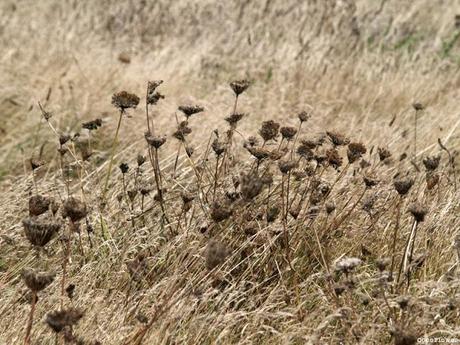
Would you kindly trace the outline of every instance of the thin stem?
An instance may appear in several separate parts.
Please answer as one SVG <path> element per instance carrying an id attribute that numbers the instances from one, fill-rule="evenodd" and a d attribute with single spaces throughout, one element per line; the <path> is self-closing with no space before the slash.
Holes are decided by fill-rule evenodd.
<path id="1" fill-rule="evenodd" d="M 25 337 L 24 342 L 25 345 L 29 345 L 30 343 L 30 339 L 33 321 L 33 318 L 35 310 L 37 299 L 37 293 L 34 291 L 32 291 L 32 298 L 31 307 L 30 311 L 27 325 L 26 329 L 26 333 Z"/>

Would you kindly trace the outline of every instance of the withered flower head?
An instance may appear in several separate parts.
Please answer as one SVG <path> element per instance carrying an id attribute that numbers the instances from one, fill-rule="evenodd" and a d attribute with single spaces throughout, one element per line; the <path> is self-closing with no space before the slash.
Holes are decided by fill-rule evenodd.
<path id="1" fill-rule="evenodd" d="M 391 153 L 388 149 L 380 147 L 378 147 L 378 153 L 380 161 L 383 161 L 388 158 L 391 157 L 392 154 Z"/>
<path id="2" fill-rule="evenodd" d="M 297 162 L 293 160 L 283 160 L 285 161 L 280 161 L 278 164 L 279 170 L 280 170 L 282 174 L 286 174 L 293 169 L 297 167 Z"/>
<path id="3" fill-rule="evenodd" d="M 420 111 L 422 110 L 425 109 L 424 105 L 422 103 L 416 102 L 417 103 L 413 103 L 412 106 L 415 109 L 413 110 Z"/>
<path id="4" fill-rule="evenodd" d="M 178 126 L 176 132 L 173 133 L 173 136 L 180 141 L 185 141 L 186 136 L 193 132 L 191 131 L 193 130 L 189 127 L 188 126 L 188 121 L 182 121 Z"/>
<path id="5" fill-rule="evenodd" d="M 79 320 L 83 317 L 84 313 L 80 309 L 72 308 L 61 310 L 51 312 L 47 314 L 46 321 L 48 325 L 54 332 L 58 333 L 62 331 L 67 326 L 71 327 L 77 324 Z"/>
<path id="6" fill-rule="evenodd" d="M 412 186 L 414 182 L 415 181 L 411 178 L 407 177 L 405 178 L 400 178 L 395 180 L 393 184 L 395 189 L 398 193 L 400 195 L 405 195 L 408 193 Z"/>
<path id="7" fill-rule="evenodd" d="M 295 180 L 297 181 L 301 181 L 307 177 L 307 173 L 304 171 L 300 170 L 296 170 L 292 172 L 292 176 L 293 175 Z"/>
<path id="8" fill-rule="evenodd" d="M 267 211 L 266 218 L 267 222 L 270 223 L 274 222 L 277 218 L 280 212 L 280 207 L 276 206 L 269 207 Z"/>
<path id="9" fill-rule="evenodd" d="M 342 164 L 343 160 L 339 153 L 336 149 L 332 148 L 326 151 L 326 158 L 330 166 L 331 165 L 333 168 L 338 169 Z"/>
<path id="10" fill-rule="evenodd" d="M 31 168 L 33 171 L 44 165 L 45 163 L 44 161 L 33 158 L 30 159 L 30 164 Z"/>
<path id="11" fill-rule="evenodd" d="M 423 222 L 428 211 L 426 207 L 425 206 L 418 202 L 414 202 L 409 206 L 408 210 L 412 215 L 417 222 Z"/>
<path id="12" fill-rule="evenodd" d="M 390 334 L 393 336 L 394 340 L 394 345 L 415 345 L 417 342 L 418 336 L 414 333 L 406 328 L 396 327 L 395 327 L 390 330 Z"/>
<path id="13" fill-rule="evenodd" d="M 122 174 L 126 174 L 129 170 L 129 165 L 127 163 L 123 162 L 119 165 L 119 168 Z"/>
<path id="14" fill-rule="evenodd" d="M 102 120 L 99 118 L 94 120 L 82 123 L 82 128 L 89 130 L 89 131 L 96 130 L 100 127 L 102 126 Z"/>
<path id="15" fill-rule="evenodd" d="M 187 192 L 182 192 L 181 195 L 182 200 L 184 204 L 192 202 L 195 198 L 195 195 L 192 194 Z"/>
<path id="16" fill-rule="evenodd" d="M 301 111 L 298 115 L 298 117 L 300 121 L 301 122 L 305 122 L 309 120 L 311 116 L 309 113 L 305 111 Z"/>
<path id="17" fill-rule="evenodd" d="M 278 136 L 280 125 L 280 124 L 273 121 L 274 120 L 268 120 L 270 121 L 265 121 L 263 122 L 260 130 L 259 131 L 259 135 L 265 140 L 263 141 L 268 141 L 274 139 Z"/>
<path id="18" fill-rule="evenodd" d="M 259 161 L 265 160 L 266 159 L 270 157 L 271 151 L 265 148 L 259 147 L 252 147 L 250 146 L 246 148 L 251 154 L 253 156 Z"/>
<path id="19" fill-rule="evenodd" d="M 385 271 L 386 268 L 390 263 L 391 262 L 389 258 L 380 258 L 375 261 L 376 265 L 379 271 L 381 272 Z"/>
<path id="20" fill-rule="evenodd" d="M 73 197 L 68 197 L 63 204 L 62 216 L 65 218 L 70 218 L 71 221 L 75 223 L 86 217 L 87 213 L 88 213 L 87 209 L 86 204 L 79 200 Z"/>
<path id="21" fill-rule="evenodd" d="M 232 214 L 232 209 L 222 203 L 218 202 L 214 202 L 211 209 L 211 218 L 212 218 L 214 222 L 218 223 L 223 221 L 229 218 Z"/>
<path id="22" fill-rule="evenodd" d="M 59 230 L 61 226 L 60 224 L 31 218 L 27 218 L 23 220 L 23 225 L 26 237 L 32 245 L 41 246 L 45 246 L 55 235 Z"/>
<path id="23" fill-rule="evenodd" d="M 34 292 L 38 292 L 43 290 L 52 283 L 55 277 L 54 273 L 41 272 L 37 272 L 32 269 L 24 269 L 21 274 L 21 276 L 24 281 L 26 285 L 30 290 Z"/>
<path id="24" fill-rule="evenodd" d="M 61 146 L 68 142 L 71 138 L 72 137 L 68 134 L 61 134 L 59 137 L 59 142 Z"/>
<path id="25" fill-rule="evenodd" d="M 189 158 L 193 155 L 194 151 L 193 147 L 189 146 L 186 146 L 185 149 L 186 153 Z"/>
<path id="26" fill-rule="evenodd" d="M 225 260 L 229 253 L 229 249 L 222 243 L 218 241 L 214 240 L 210 240 L 207 246 L 205 251 L 206 267 L 211 270 L 225 262 Z"/>
<path id="27" fill-rule="evenodd" d="M 122 92 L 115 93 L 112 97 L 112 104 L 116 107 L 123 111 L 130 108 L 136 108 L 140 101 L 139 97 L 134 94 L 129 93 L 125 91 L 120 91 Z"/>
<path id="28" fill-rule="evenodd" d="M 232 128 L 236 128 L 236 126 L 241 119 L 247 115 L 243 113 L 234 113 L 225 118 L 225 121 L 229 123 L 229 124 Z"/>
<path id="29" fill-rule="evenodd" d="M 193 115 L 204 111 L 204 108 L 200 106 L 196 105 L 182 105 L 178 107 L 178 111 L 179 110 L 184 113 L 187 119 L 191 116 Z"/>
<path id="30" fill-rule="evenodd" d="M 339 271 L 345 273 L 349 273 L 352 271 L 362 263 L 361 259 L 352 257 L 346 257 L 344 258 L 339 260 L 335 262 L 335 267 L 336 271 Z"/>
<path id="31" fill-rule="evenodd" d="M 236 96 L 238 96 L 247 90 L 247 89 L 250 85 L 249 81 L 247 80 L 236 80 L 231 82 L 230 81 L 230 86 L 234 92 Z"/>
<path id="32" fill-rule="evenodd" d="M 249 147 L 253 147 L 257 146 L 259 142 L 257 138 L 255 136 L 251 136 L 249 137 L 248 137 L 244 144 L 245 149 L 246 148 Z"/>
<path id="33" fill-rule="evenodd" d="M 440 155 L 436 156 L 426 157 L 423 159 L 423 163 L 427 171 L 433 171 L 437 169 L 439 165 L 440 161 Z"/>
<path id="34" fill-rule="evenodd" d="M 378 180 L 374 175 L 369 174 L 365 174 L 363 177 L 363 181 L 365 185 L 367 188 L 371 188 L 378 184 L 379 181 Z"/>
<path id="35" fill-rule="evenodd" d="M 145 135 L 144 134 L 146 140 L 149 145 L 157 149 L 159 149 L 166 141 L 167 140 L 165 136 L 155 136 L 150 133 L 151 132 L 146 132 Z"/>
<path id="36" fill-rule="evenodd" d="M 156 88 L 164 82 L 161 80 L 156 80 L 154 81 L 150 81 L 148 82 L 147 95 L 147 104 L 152 105 L 153 105 L 157 104 L 160 99 L 164 99 L 166 97 L 165 96 L 156 91 Z"/>
<path id="37" fill-rule="evenodd" d="M 216 138 L 215 138 L 211 145 L 212 148 L 217 157 L 218 157 L 224 153 L 225 151 L 225 144 L 221 142 Z"/>
<path id="38" fill-rule="evenodd" d="M 326 133 L 329 138 L 334 146 L 344 146 L 349 144 L 350 142 L 350 140 L 342 134 L 337 132 L 327 131 Z"/>
<path id="39" fill-rule="evenodd" d="M 143 165 L 145 163 L 146 159 L 146 157 L 140 154 L 138 154 L 137 157 L 137 164 L 139 167 Z"/>
<path id="40" fill-rule="evenodd" d="M 38 216 L 48 211 L 52 199 L 48 197 L 40 195 L 35 195 L 29 198 L 29 215 L 32 216 Z"/>
<path id="41" fill-rule="evenodd" d="M 333 212 L 336 208 L 336 206 L 334 202 L 333 201 L 330 201 L 326 202 L 325 206 L 327 214 L 329 214 Z"/>
<path id="42" fill-rule="evenodd" d="M 289 141 L 293 139 L 295 136 L 297 132 L 297 130 L 295 127 L 287 126 L 285 127 L 281 127 L 280 131 L 283 138 Z"/>
<path id="43" fill-rule="evenodd" d="M 316 148 L 322 144 L 323 143 L 319 141 L 314 139 L 302 139 L 301 141 L 301 145 L 304 146 L 309 149 L 312 150 Z"/>
<path id="44" fill-rule="evenodd" d="M 153 81 L 149 81 L 148 84 L 147 92 L 149 95 L 154 93 L 159 86 L 163 83 L 163 80 L 155 80 Z"/>
<path id="45" fill-rule="evenodd" d="M 244 200 L 250 200 L 254 199 L 257 195 L 259 195 L 262 190 L 264 185 L 262 180 L 257 174 L 253 173 L 251 174 L 243 174 L 241 177 L 240 190 Z"/>
<path id="46" fill-rule="evenodd" d="M 269 172 L 267 172 L 263 174 L 261 178 L 263 184 L 266 185 L 272 185 L 273 183 L 273 174 Z"/>
<path id="47" fill-rule="evenodd" d="M 439 174 L 431 172 L 427 172 L 426 177 L 426 182 L 427 188 L 428 190 L 432 190 L 439 182 L 440 178 Z"/>
<path id="48" fill-rule="evenodd" d="M 366 147 L 361 143 L 350 143 L 348 146 L 347 155 L 348 159 L 351 164 L 353 163 L 362 157 L 367 151 Z"/>

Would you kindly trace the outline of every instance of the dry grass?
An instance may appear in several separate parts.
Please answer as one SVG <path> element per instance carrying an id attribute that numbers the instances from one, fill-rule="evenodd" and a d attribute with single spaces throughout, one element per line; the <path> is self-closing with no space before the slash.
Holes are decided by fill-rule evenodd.
<path id="1" fill-rule="evenodd" d="M 417 337 L 438 336 L 460 338 L 458 318 L 459 198 L 456 162 L 459 148 L 458 87 L 459 30 L 455 26 L 455 11 L 460 11 L 457 1 L 288 1 L 219 2 L 165 1 L 128 3 L 111 1 L 6 1 L 0 3 L 0 78 L 0 134 L 0 206 L 0 344 L 23 343 L 31 319 L 31 344 L 76 343 L 75 337 L 85 337 L 85 344 L 228 344 L 414 344 Z M 260 130 L 263 120 L 299 129 L 299 112 L 311 115 L 291 140 L 262 140 Z M 166 141 L 158 150 L 146 143 L 145 95 L 148 80 L 165 80 L 156 90 L 166 96 L 148 109 L 153 126 L 151 142 Z M 38 240 L 23 230 L 46 218 L 61 225 L 57 235 L 41 249 L 30 244 Z M 235 96 L 228 82 L 245 78 L 252 83 L 238 98 L 237 112 L 246 114 L 233 129 L 224 119 L 234 112 Z M 120 111 L 111 104 L 112 95 L 124 89 L 140 97 L 139 107 Z M 205 110 L 189 117 L 187 125 L 193 130 L 182 142 L 178 139 L 176 121 L 185 121 L 182 105 L 201 105 Z M 303 139 L 325 138 L 321 146 L 304 150 L 302 160 L 296 151 Z M 393 183 L 408 176 L 414 183 L 406 196 L 399 196 Z M 340 133 L 355 144 L 336 147 L 327 132 Z M 417 112 L 417 138 L 414 144 L 414 102 L 425 108 Z M 388 149 L 393 156 L 380 162 L 378 148 Z M 440 155 L 440 165 L 435 168 L 422 160 Z M 60 146 L 56 134 L 70 134 L 73 139 Z M 83 123 L 99 118 L 94 130 L 81 129 Z M 30 158 L 46 163 L 32 172 Z M 118 141 L 113 141 L 120 113 L 121 119 Z M 260 141 L 253 148 L 247 141 L 252 135 Z M 53 198 L 55 203 L 46 204 L 37 195 Z M 57 274 L 37 276 L 31 269 Z M 56 337 L 49 326 L 64 328 Z M 259 164 L 253 156 L 271 155 Z M 124 162 L 130 167 L 124 174 L 118 166 Z M 186 146 L 195 149 L 190 159 L 185 152 Z M 138 168 L 138 154 L 147 160 Z M 274 182 L 266 182 L 270 171 Z M 53 205 L 61 206 L 54 215 Z"/>

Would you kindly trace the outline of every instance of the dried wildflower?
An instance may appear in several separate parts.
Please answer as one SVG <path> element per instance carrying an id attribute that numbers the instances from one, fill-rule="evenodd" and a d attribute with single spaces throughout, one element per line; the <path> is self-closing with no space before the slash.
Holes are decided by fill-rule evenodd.
<path id="1" fill-rule="evenodd" d="M 216 138 L 215 138 L 211 145 L 212 148 L 217 157 L 218 157 L 224 153 L 226 148 L 225 149 L 225 144 L 221 142 Z"/>
<path id="2" fill-rule="evenodd" d="M 405 310 L 409 305 L 410 301 L 410 297 L 408 296 L 399 296 L 396 300 L 397 304 L 399 305 L 400 309 Z"/>
<path id="3" fill-rule="evenodd" d="M 163 82 L 163 80 L 156 80 L 154 81 L 150 81 L 148 82 L 147 93 L 147 104 L 151 105 L 155 105 L 161 99 L 165 99 L 164 95 L 160 94 L 161 93 L 156 92 L 156 88 L 160 86 Z"/>
<path id="4" fill-rule="evenodd" d="M 301 123 L 304 122 L 308 121 L 309 120 L 311 116 L 308 112 L 304 111 L 302 111 L 298 114 L 298 118 Z"/>
<path id="5" fill-rule="evenodd" d="M 258 139 L 254 136 L 249 136 L 251 137 L 248 137 L 244 144 L 245 149 L 246 148 L 250 147 L 254 147 L 258 145 L 259 143 Z"/>
<path id="6" fill-rule="evenodd" d="M 247 80 L 237 80 L 230 82 L 230 84 L 229 84 L 232 89 L 237 97 L 244 92 L 245 92 L 250 85 L 249 81 Z"/>
<path id="7" fill-rule="evenodd" d="M 325 206 L 327 214 L 331 214 L 336 208 L 336 206 L 334 202 L 333 201 L 329 201 L 327 202 L 326 202 Z"/>
<path id="8" fill-rule="evenodd" d="M 189 127 L 188 126 L 188 121 L 182 121 L 178 126 L 176 132 L 173 133 L 173 136 L 180 141 L 185 141 L 186 136 L 193 132 L 191 131 L 193 130 Z"/>
<path id="9" fill-rule="evenodd" d="M 52 199 L 48 197 L 40 195 L 33 195 L 29 200 L 29 215 L 32 216 L 38 216 L 48 211 L 49 207 L 51 203 Z"/>
<path id="10" fill-rule="evenodd" d="M 30 164 L 31 168 L 33 171 L 44 165 L 45 163 L 44 161 L 33 158 L 30 159 Z"/>
<path id="11" fill-rule="evenodd" d="M 148 144 L 153 147 L 157 149 L 159 149 L 166 141 L 167 140 L 165 136 L 155 136 L 150 133 L 151 132 L 146 132 L 144 136 Z"/>
<path id="12" fill-rule="evenodd" d="M 428 211 L 426 207 L 425 206 L 418 202 L 414 202 L 409 206 L 408 210 L 412 215 L 417 222 L 423 222 Z"/>
<path id="13" fill-rule="evenodd" d="M 187 155 L 189 158 L 193 155 L 194 151 L 193 147 L 189 146 L 186 146 L 185 149 L 185 151 Z"/>
<path id="14" fill-rule="evenodd" d="M 71 138 L 72 137 L 68 134 L 61 134 L 59 137 L 59 142 L 61 146 L 67 143 Z"/>
<path id="15" fill-rule="evenodd" d="M 32 245 L 41 246 L 45 246 L 55 235 L 60 229 L 61 225 L 57 223 L 49 222 L 31 218 L 27 218 L 22 221 L 26 237 Z"/>
<path id="16" fill-rule="evenodd" d="M 317 206 L 313 204 L 311 207 L 310 206 L 306 212 L 305 216 L 310 219 L 315 219 L 320 213 L 320 207 Z"/>
<path id="17" fill-rule="evenodd" d="M 137 157 L 137 164 L 139 167 L 143 165 L 145 163 L 146 159 L 146 157 L 140 154 L 138 154 Z"/>
<path id="18" fill-rule="evenodd" d="M 400 178 L 396 180 L 395 180 L 393 184 L 395 189 L 398 193 L 400 195 L 405 195 L 408 193 L 414 182 L 415 181 L 411 178 L 405 177 L 407 178 Z"/>
<path id="19" fill-rule="evenodd" d="M 234 113 L 225 118 L 225 122 L 226 120 L 232 128 L 236 128 L 236 127 L 238 123 L 242 118 L 246 116 L 246 114 L 242 113 Z"/>
<path id="20" fill-rule="evenodd" d="M 62 214 L 64 218 L 70 218 L 71 221 L 75 223 L 86 217 L 87 213 L 88 213 L 87 209 L 86 204 L 79 200 L 73 197 L 68 197 L 63 204 L 63 207 Z"/>
<path id="21" fill-rule="evenodd" d="M 334 146 L 344 146 L 349 144 L 350 142 L 350 140 L 342 134 L 337 132 L 327 131 L 326 133 L 329 138 Z"/>
<path id="22" fill-rule="evenodd" d="M 379 271 L 381 272 L 385 271 L 386 268 L 390 263 L 391 262 L 389 258 L 380 258 L 375 261 L 376 265 Z"/>
<path id="23" fill-rule="evenodd" d="M 342 295 L 346 290 L 347 288 L 345 284 L 335 284 L 334 287 L 334 292 L 338 297 Z"/>
<path id="24" fill-rule="evenodd" d="M 270 154 L 269 158 L 273 161 L 277 161 L 281 159 L 287 152 L 287 148 L 283 148 L 285 149 L 271 151 Z"/>
<path id="25" fill-rule="evenodd" d="M 392 156 L 391 152 L 388 149 L 380 147 L 377 148 L 379 149 L 377 149 L 380 161 L 383 161 Z"/>
<path id="26" fill-rule="evenodd" d="M 271 153 L 271 151 L 265 148 L 259 147 L 248 147 L 247 149 L 251 154 L 251 155 L 255 157 L 259 162 L 266 159 L 270 157 Z"/>
<path id="27" fill-rule="evenodd" d="M 342 272 L 346 274 L 350 273 L 352 271 L 362 263 L 361 259 L 352 257 L 348 258 L 346 257 L 335 262 L 334 266 L 335 266 L 336 271 L 338 271 Z"/>
<path id="28" fill-rule="evenodd" d="M 125 91 L 120 91 L 122 92 L 115 93 L 112 97 L 112 104 L 116 107 L 123 111 L 130 108 L 136 108 L 140 101 L 139 97 L 134 94 L 129 93 Z"/>
<path id="29" fill-rule="evenodd" d="M 66 288 L 65 290 L 68 298 L 71 299 L 73 299 L 76 286 L 74 285 L 76 284 L 69 284 Z"/>
<path id="30" fill-rule="evenodd" d="M 374 195 L 372 195 L 367 197 L 363 200 L 363 204 L 362 209 L 367 212 L 370 213 L 372 210 L 374 206 L 376 200 L 376 196 Z"/>
<path id="31" fill-rule="evenodd" d="M 264 139 L 262 140 L 267 141 L 272 140 L 277 138 L 279 132 L 280 124 L 273 121 L 274 120 L 268 120 L 270 121 L 265 121 L 263 122 L 260 130 L 259 131 L 259 135 Z"/>
<path id="32" fill-rule="evenodd" d="M 366 147 L 361 143 L 351 143 L 348 145 L 347 156 L 350 164 L 354 163 L 356 161 L 362 157 L 367 151 Z"/>
<path id="33" fill-rule="evenodd" d="M 257 174 L 253 173 L 254 174 L 244 174 L 241 176 L 241 180 L 240 189 L 243 199 L 248 201 L 253 199 L 258 195 L 259 195 L 262 190 L 264 185 L 261 179 Z"/>
<path id="34" fill-rule="evenodd" d="M 435 173 L 431 173 L 427 172 L 426 179 L 427 188 L 428 190 L 432 190 L 439 182 L 440 178 L 439 174 Z"/>
<path id="35" fill-rule="evenodd" d="M 286 161 L 280 161 L 278 164 L 279 170 L 280 170 L 282 174 L 286 174 L 290 172 L 293 169 L 297 167 L 297 162 L 293 160 L 290 160 Z"/>
<path id="36" fill-rule="evenodd" d="M 261 178 L 263 184 L 266 185 L 272 185 L 273 183 L 273 174 L 267 171 L 267 172 L 264 173 Z"/>
<path id="37" fill-rule="evenodd" d="M 122 174 L 126 174 L 129 170 L 129 165 L 127 163 L 123 162 L 119 165 L 119 168 Z"/>
<path id="38" fill-rule="evenodd" d="M 280 211 L 280 208 L 277 206 L 273 206 L 269 208 L 268 208 L 267 212 L 266 217 L 267 222 L 270 223 L 275 221 L 279 215 Z"/>
<path id="39" fill-rule="evenodd" d="M 289 214 L 295 219 L 297 219 L 301 211 L 301 209 L 300 205 L 296 205 L 298 206 L 294 206 L 289 209 Z"/>
<path id="40" fill-rule="evenodd" d="M 363 181 L 365 185 L 367 188 L 371 188 L 378 184 L 379 181 L 378 181 L 376 177 L 370 174 L 367 174 L 363 176 Z"/>
<path id="41" fill-rule="evenodd" d="M 295 180 L 297 181 L 301 181 L 307 177 L 307 173 L 304 171 L 296 170 L 292 172 L 292 176 L 293 175 Z"/>
<path id="42" fill-rule="evenodd" d="M 200 106 L 196 105 L 182 105 L 178 107 L 179 112 L 180 111 L 183 112 L 187 119 L 191 116 L 193 115 L 204 111 L 204 108 Z"/>
<path id="43" fill-rule="evenodd" d="M 100 127 L 102 126 L 102 120 L 99 118 L 94 120 L 82 123 L 82 128 L 89 130 L 89 131 L 96 130 Z"/>
<path id="44" fill-rule="evenodd" d="M 211 240 L 208 244 L 205 251 L 206 267 L 211 270 L 225 262 L 225 260 L 229 253 L 229 249 L 221 242 L 215 240 Z"/>
<path id="45" fill-rule="evenodd" d="M 425 109 L 425 108 L 423 104 L 416 102 L 417 103 L 413 103 L 412 106 L 415 109 L 413 110 L 420 111 Z"/>
<path id="46" fill-rule="evenodd" d="M 440 161 L 440 155 L 436 156 L 426 157 L 423 159 L 423 163 L 427 171 L 433 171 L 437 169 L 439 165 Z"/>
<path id="47" fill-rule="evenodd" d="M 229 207 L 219 202 L 214 202 L 214 203 L 211 210 L 211 218 L 212 218 L 214 222 L 218 223 L 223 221 L 229 218 L 232 214 L 232 209 Z"/>
<path id="48" fill-rule="evenodd" d="M 137 197 L 138 189 L 136 188 L 132 189 L 129 189 L 127 192 L 128 197 L 131 203 L 133 203 L 134 202 L 136 195 Z"/>
<path id="49" fill-rule="evenodd" d="M 290 141 L 294 138 L 297 132 L 297 130 L 295 127 L 287 126 L 286 127 L 282 127 L 280 128 L 280 132 L 282 136 L 282 138 L 287 140 Z"/>
<path id="50" fill-rule="evenodd" d="M 336 149 L 332 148 L 326 151 L 326 157 L 329 164 L 330 165 L 334 168 L 337 169 L 342 165 L 343 160 L 339 153 Z"/>
<path id="51" fill-rule="evenodd" d="M 62 331 L 66 327 L 71 327 L 77 324 L 79 320 L 83 317 L 84 313 L 79 309 L 74 308 L 64 309 L 65 310 L 54 311 L 47 314 L 46 321 L 48 325 L 54 332 L 58 333 Z"/>
<path id="52" fill-rule="evenodd" d="M 55 277 L 54 273 L 41 272 L 37 272 L 32 269 L 24 269 L 21 274 L 21 276 L 25 283 L 28 288 L 35 293 L 43 290 L 52 283 Z"/>

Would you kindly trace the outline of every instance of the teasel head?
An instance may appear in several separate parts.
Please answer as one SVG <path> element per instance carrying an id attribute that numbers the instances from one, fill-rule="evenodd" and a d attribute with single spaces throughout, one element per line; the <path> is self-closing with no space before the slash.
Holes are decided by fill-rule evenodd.
<path id="1" fill-rule="evenodd" d="M 37 293 L 43 290 L 52 283 L 55 277 L 55 273 L 39 272 L 32 269 L 24 269 L 21 274 L 22 279 L 23 279 L 26 286 L 33 292 Z"/>
<path id="2" fill-rule="evenodd" d="M 405 177 L 403 178 L 399 178 L 395 180 L 393 184 L 395 189 L 398 193 L 398 194 L 402 196 L 407 194 L 411 188 L 414 183 L 414 179 L 413 179 L 409 177 Z"/>
<path id="3" fill-rule="evenodd" d="M 32 216 L 38 216 L 48 211 L 49 210 L 52 199 L 48 197 L 38 194 L 31 197 L 30 196 L 29 203 L 29 215 Z"/>
<path id="4" fill-rule="evenodd" d="M 96 130 L 100 127 L 102 126 L 102 119 L 98 118 L 97 119 L 82 123 L 82 128 L 86 129 L 90 131 Z"/>
<path id="5" fill-rule="evenodd" d="M 126 162 L 122 162 L 119 166 L 119 168 L 122 174 L 126 174 L 129 170 L 129 166 Z"/>
<path id="6" fill-rule="evenodd" d="M 383 161 L 391 157 L 392 154 L 391 153 L 388 149 L 380 147 L 377 148 L 379 149 L 377 149 L 380 161 Z"/>
<path id="7" fill-rule="evenodd" d="M 176 131 L 173 134 L 174 137 L 180 141 L 184 142 L 187 136 L 191 133 L 192 133 L 192 129 L 188 126 L 188 121 L 183 121 L 179 123 L 179 124 Z"/>
<path id="8" fill-rule="evenodd" d="M 236 128 L 238 123 L 242 118 L 246 116 L 246 114 L 242 113 L 233 113 L 225 118 L 225 121 L 229 124 L 231 128 Z"/>
<path id="9" fill-rule="evenodd" d="M 327 131 L 326 133 L 329 138 L 331 142 L 334 146 L 344 146 L 349 144 L 350 142 L 350 140 L 342 134 L 338 132 L 331 131 Z"/>
<path id="10" fill-rule="evenodd" d="M 37 218 L 27 218 L 22 221 L 23 224 L 25 235 L 31 244 L 35 246 L 42 247 L 49 243 L 55 236 L 61 227 L 61 224 L 44 220 L 40 220 Z"/>
<path id="11" fill-rule="evenodd" d="M 237 97 L 241 94 L 247 90 L 250 85 L 250 83 L 248 80 L 242 79 L 244 80 L 237 80 L 230 82 L 230 86 L 234 92 Z"/>
<path id="12" fill-rule="evenodd" d="M 361 143 L 350 143 L 348 146 L 347 155 L 349 163 L 351 164 L 353 163 L 362 157 L 367 151 L 366 147 Z"/>
<path id="13" fill-rule="evenodd" d="M 440 161 L 440 155 L 436 156 L 426 157 L 423 159 L 423 163 L 426 169 L 426 170 L 431 172 L 436 170 L 438 168 Z"/>
<path id="14" fill-rule="evenodd" d="M 144 136 L 148 144 L 149 145 L 154 148 L 157 149 L 159 149 L 166 141 L 167 140 L 165 136 L 157 136 L 153 135 L 149 132 L 146 132 Z M 183 138 L 183 134 L 180 135 L 182 135 L 181 138 Z"/>
<path id="15" fill-rule="evenodd" d="M 327 162 L 328 162 L 330 166 L 337 170 L 342 164 L 343 160 L 339 153 L 335 148 L 332 148 L 326 151 L 326 153 Z"/>
<path id="16" fill-rule="evenodd" d="M 212 219 L 215 223 L 218 223 L 223 221 L 229 218 L 232 214 L 232 209 L 228 206 L 220 202 L 214 202 L 212 206 L 210 214 Z"/>
<path id="17" fill-rule="evenodd" d="M 156 91 L 156 88 L 160 86 L 163 82 L 163 80 L 156 80 L 154 81 L 150 81 L 148 82 L 147 93 L 147 104 L 152 105 L 153 105 L 157 104 L 160 99 L 164 99 L 166 97 L 165 96 Z"/>
<path id="18" fill-rule="evenodd" d="M 425 219 L 425 217 L 428 212 L 428 210 L 425 205 L 424 205 L 419 202 L 415 202 L 411 204 L 408 209 L 408 212 L 410 212 L 414 218 L 415 221 L 419 222 L 423 222 Z"/>
<path id="19" fill-rule="evenodd" d="M 210 240 L 206 247 L 205 253 L 206 267 L 210 270 L 214 269 L 215 267 L 219 266 L 224 263 L 226 259 L 230 252 L 229 248 L 221 242 L 214 240 Z"/>
<path id="20" fill-rule="evenodd" d="M 226 148 L 224 143 L 220 142 L 218 138 L 215 138 L 211 145 L 212 148 L 217 157 L 219 157 L 225 152 Z"/>
<path id="21" fill-rule="evenodd" d="M 136 108 L 140 101 L 139 97 L 134 94 L 126 92 L 127 91 L 120 91 L 122 92 L 115 93 L 112 97 L 112 105 L 119 109 L 123 112 L 127 109 L 132 108 Z"/>
<path id="22" fill-rule="evenodd" d="M 297 129 L 295 127 L 289 126 L 285 126 L 287 127 L 282 127 L 280 128 L 280 132 L 282 136 L 282 138 L 288 141 L 292 141 L 297 133 Z"/>
<path id="23" fill-rule="evenodd" d="M 274 120 L 270 120 L 268 121 L 264 121 L 259 131 L 259 135 L 262 137 L 265 142 L 276 139 L 279 133 L 280 124 L 273 121 Z"/>
<path id="24" fill-rule="evenodd" d="M 249 201 L 253 199 L 258 196 L 261 192 L 264 186 L 261 178 L 255 173 L 250 173 L 248 174 L 242 174 L 240 181 L 240 189 L 242 196 L 244 200 Z"/>
<path id="25" fill-rule="evenodd" d="M 298 113 L 298 118 L 301 123 L 308 121 L 311 117 L 311 114 L 306 111 L 300 111 L 302 112 Z"/>
<path id="26" fill-rule="evenodd" d="M 62 331 L 66 327 L 72 327 L 76 325 L 85 313 L 81 310 L 76 308 L 69 308 L 67 309 L 59 310 L 48 313 L 45 320 L 48 325 L 54 332 L 58 333 Z"/>
<path id="27" fill-rule="evenodd" d="M 87 216 L 88 212 L 87 208 L 85 203 L 73 197 L 68 197 L 63 204 L 62 216 L 65 218 L 69 218 L 73 223 L 79 222 L 79 221 Z"/>
<path id="28" fill-rule="evenodd" d="M 145 162 L 146 161 L 146 157 L 140 154 L 138 154 L 137 157 L 137 159 L 136 159 L 138 167 L 142 166 Z"/>
<path id="29" fill-rule="evenodd" d="M 278 163 L 278 165 L 279 169 L 282 174 L 288 174 L 291 170 L 296 168 L 297 166 L 298 165 L 296 161 L 292 160 L 283 160 Z"/>
<path id="30" fill-rule="evenodd" d="M 204 109 L 202 106 L 194 105 L 182 105 L 178 107 L 178 110 L 185 114 L 187 121 L 191 116 L 204 111 Z"/>

